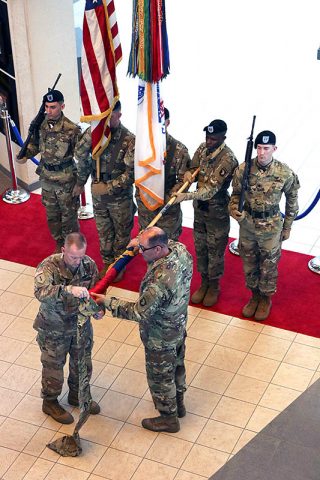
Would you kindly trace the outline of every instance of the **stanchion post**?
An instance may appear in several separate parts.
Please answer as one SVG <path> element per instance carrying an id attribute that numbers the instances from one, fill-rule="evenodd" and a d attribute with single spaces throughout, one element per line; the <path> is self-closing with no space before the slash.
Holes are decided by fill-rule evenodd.
<path id="1" fill-rule="evenodd" d="M 315 273 L 320 274 L 320 256 L 316 256 L 318 257 L 315 257 L 308 262 L 308 265 L 309 269 Z"/>
<path id="2" fill-rule="evenodd" d="M 87 204 L 86 198 L 85 191 L 83 191 L 80 196 L 80 207 L 78 211 L 78 219 L 83 220 L 89 219 L 93 218 L 93 211 L 92 207 L 88 202 Z"/>
<path id="3" fill-rule="evenodd" d="M 5 101 L 0 95 L 0 115 L 3 122 L 6 141 L 7 151 L 10 169 L 12 180 L 12 188 L 6 190 L 1 198 L 7 203 L 14 204 L 19 204 L 27 201 L 30 197 L 30 193 L 23 189 L 18 187 L 17 183 L 13 153 L 11 135 L 10 131 L 9 116 Z"/>

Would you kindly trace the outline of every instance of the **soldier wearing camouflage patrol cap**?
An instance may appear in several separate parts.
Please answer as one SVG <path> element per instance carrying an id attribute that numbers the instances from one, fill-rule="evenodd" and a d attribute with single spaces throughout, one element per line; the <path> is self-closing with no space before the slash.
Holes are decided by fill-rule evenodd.
<path id="1" fill-rule="evenodd" d="M 197 177 L 198 184 L 196 192 L 181 193 L 177 195 L 176 203 L 187 200 L 194 200 L 194 240 L 197 258 L 197 266 L 202 278 L 201 286 L 192 294 L 191 301 L 196 304 L 202 304 L 209 307 L 217 302 L 220 289 L 219 282 L 224 270 L 224 256 L 230 228 L 230 220 L 228 211 L 229 195 L 227 190 L 231 182 L 233 173 L 238 164 L 237 160 L 233 152 L 225 143 L 227 125 L 222 119 L 215 119 L 203 129 L 206 134 L 206 141 L 199 146 L 192 159 L 190 171 L 186 172 L 184 181 L 191 181 L 191 175 L 200 166 L 200 171 Z"/>
<path id="2" fill-rule="evenodd" d="M 180 427 L 178 418 L 187 415 L 183 400 L 186 384 L 185 367 L 184 363 L 187 313 L 190 291 L 190 285 L 192 274 L 192 257 L 183 244 L 168 239 L 167 234 L 161 229 L 157 227 L 151 227 L 143 231 L 138 238 L 131 241 L 129 245 L 138 247 L 148 265 L 147 271 L 141 283 L 139 299 L 135 302 L 121 300 L 114 297 L 106 297 L 94 294 L 98 303 L 102 303 L 115 317 L 123 318 L 139 322 L 140 336 L 145 348 L 146 371 L 148 384 L 156 408 L 160 413 L 159 417 L 143 419 L 142 426 L 147 429 L 158 432 L 162 431 L 174 433 L 179 431 Z"/>
<path id="3" fill-rule="evenodd" d="M 47 218 L 49 230 L 56 242 L 56 252 L 60 252 L 67 234 L 73 232 L 79 231 L 79 225 L 77 215 L 79 204 L 79 197 L 74 197 L 72 193 L 76 180 L 77 172 L 73 154 L 75 145 L 81 132 L 79 127 L 65 116 L 63 112 L 65 106 L 63 94 L 57 90 L 51 90 L 43 96 L 46 116 L 39 129 L 39 134 L 32 137 L 27 149 L 26 157 L 17 161 L 22 164 L 29 158 L 40 153 L 41 159 L 36 171 L 39 175 L 42 192 L 42 202 L 46 209 Z"/>
<path id="4" fill-rule="evenodd" d="M 122 254 L 130 240 L 130 233 L 133 227 L 134 215 L 136 208 L 133 199 L 134 167 L 134 153 L 135 137 L 121 122 L 121 104 L 118 100 L 114 107 L 110 118 L 111 140 L 100 156 L 100 175 L 98 176 L 97 162 L 92 157 L 91 127 L 85 131 L 77 145 L 75 152 L 75 156 L 78 162 L 78 179 L 74 191 L 74 195 L 79 195 L 91 174 L 92 180 L 91 190 L 92 194 L 94 215 L 99 236 L 100 246 L 100 252 L 105 266 L 100 273 L 101 278 L 117 257 Z M 115 281 L 119 281 L 123 276 L 123 271 L 116 277 Z"/>
<path id="5" fill-rule="evenodd" d="M 190 166 L 190 157 L 186 146 L 177 140 L 168 133 L 167 129 L 170 124 L 170 115 L 169 111 L 166 107 L 164 110 L 165 116 L 166 140 L 166 153 L 164 171 L 164 187 L 165 203 L 171 198 L 172 194 L 178 190 L 184 184 L 183 180 L 184 174 Z M 171 206 L 167 212 L 158 220 L 157 225 L 165 231 L 171 239 L 178 240 L 182 230 L 182 213 L 180 205 L 176 204 Z M 141 199 L 139 189 L 136 189 L 136 200 L 138 208 L 138 217 L 140 229 L 144 229 L 160 211 L 162 207 L 155 210 L 151 211 L 145 206 Z"/>
<path id="6" fill-rule="evenodd" d="M 78 317 L 81 307 L 81 301 L 89 298 L 88 290 L 93 287 L 98 279 L 98 271 L 95 262 L 86 255 L 87 242 L 84 236 L 77 232 L 67 235 L 61 253 L 52 255 L 43 260 L 37 268 L 35 276 L 35 297 L 40 301 L 40 308 L 33 325 L 37 332 L 37 342 L 41 350 L 43 412 L 49 415 L 58 422 L 68 424 L 73 422 L 73 416 L 60 405 L 58 398 L 61 393 L 64 381 L 63 370 L 67 357 L 69 353 L 69 367 L 68 384 L 69 388 L 68 401 L 71 406 L 79 406 L 79 366 L 80 356 L 83 355 L 86 368 L 86 376 L 88 383 L 92 373 L 92 364 L 91 355 L 93 344 L 93 333 L 90 318 L 88 318 L 82 327 L 80 338 L 78 340 Z M 100 406 L 92 400 L 90 408 L 90 414 L 99 414 Z M 100 311 L 94 314 L 94 318 L 102 318 L 104 312 Z"/>
<path id="7" fill-rule="evenodd" d="M 229 207 L 231 216 L 238 221 L 240 226 L 239 251 L 242 258 L 246 280 L 246 286 L 252 291 L 252 297 L 242 310 L 243 317 L 253 317 L 259 321 L 265 320 L 269 315 L 271 307 L 271 297 L 276 291 L 278 272 L 278 263 L 280 258 L 282 242 L 289 238 L 291 227 L 298 212 L 298 197 L 299 181 L 297 175 L 285 164 L 275 159 L 273 155 L 277 149 L 275 135 L 272 131 L 266 130 L 259 133 L 255 140 L 254 145 L 257 150 L 257 156 L 253 159 L 245 193 L 244 209 L 240 213 L 238 208 L 245 163 L 243 163 L 236 169 L 232 184 L 233 190 Z M 284 220 L 282 219 L 279 204 L 283 193 L 286 199 Z"/>

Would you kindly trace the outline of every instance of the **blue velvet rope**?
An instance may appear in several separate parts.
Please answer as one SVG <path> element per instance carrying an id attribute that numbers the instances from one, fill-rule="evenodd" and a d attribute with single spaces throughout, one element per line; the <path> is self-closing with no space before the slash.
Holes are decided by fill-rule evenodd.
<path id="1" fill-rule="evenodd" d="M 16 125 L 14 121 L 10 118 L 10 125 L 12 130 L 19 145 L 22 147 L 24 143 Z M 30 159 L 34 164 L 38 166 L 39 165 L 39 161 L 33 157 L 30 158 Z"/>
<path id="2" fill-rule="evenodd" d="M 311 212 L 318 202 L 320 198 L 320 188 L 314 199 L 308 208 L 303 212 L 296 217 L 294 221 L 299 220 L 305 217 Z M 281 212 L 282 217 L 284 218 L 285 216 L 286 215 Z"/>

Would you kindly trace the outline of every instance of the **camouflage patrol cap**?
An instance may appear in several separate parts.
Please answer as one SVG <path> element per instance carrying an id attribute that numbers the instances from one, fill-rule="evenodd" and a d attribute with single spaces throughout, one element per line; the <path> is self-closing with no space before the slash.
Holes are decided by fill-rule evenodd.
<path id="1" fill-rule="evenodd" d="M 52 103 L 53 102 L 64 102 L 64 97 L 62 93 L 60 91 L 56 90 L 51 90 L 43 96 L 43 100 L 44 104 L 46 102 Z"/>
<path id="2" fill-rule="evenodd" d="M 219 119 L 214 119 L 209 125 L 204 127 L 203 131 L 205 131 L 207 135 L 225 134 L 227 131 L 227 125 L 224 121 Z"/>
<path id="3" fill-rule="evenodd" d="M 266 130 L 261 132 L 257 135 L 254 143 L 254 147 L 257 148 L 257 145 L 261 144 L 264 145 L 276 145 L 276 137 L 274 133 Z"/>

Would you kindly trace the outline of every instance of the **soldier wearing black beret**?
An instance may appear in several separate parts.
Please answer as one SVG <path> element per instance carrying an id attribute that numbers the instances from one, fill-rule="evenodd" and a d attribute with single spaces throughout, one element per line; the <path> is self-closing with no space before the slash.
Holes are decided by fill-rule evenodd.
<path id="1" fill-rule="evenodd" d="M 39 174 L 42 191 L 42 202 L 46 209 L 49 230 L 56 242 L 56 253 L 60 252 L 67 234 L 79 231 L 77 212 L 80 204 L 78 196 L 74 197 L 72 193 L 76 182 L 77 172 L 73 156 L 74 148 L 80 134 L 80 128 L 63 114 L 64 106 L 64 95 L 58 90 L 51 90 L 42 96 L 46 115 L 39 129 L 39 135 L 33 135 L 27 149 L 26 157 L 16 161 L 23 163 L 29 158 L 41 152 L 40 164 L 35 172 Z"/>
<path id="2" fill-rule="evenodd" d="M 202 129 L 206 134 L 206 141 L 199 146 L 193 157 L 190 171 L 185 173 L 184 181 L 190 181 L 192 173 L 200 166 L 200 171 L 197 178 L 198 184 L 195 192 L 177 194 L 176 202 L 192 199 L 194 208 L 194 238 L 197 257 L 197 266 L 202 278 L 201 286 L 191 295 L 191 301 L 196 304 L 201 303 L 205 306 L 212 306 L 217 302 L 220 289 L 219 282 L 224 270 L 224 255 L 230 228 L 230 220 L 228 211 L 229 195 L 227 191 L 231 181 L 233 173 L 238 164 L 235 155 L 225 143 L 227 128 L 226 122 L 220 119 L 216 119 Z"/>
<path id="3" fill-rule="evenodd" d="M 247 288 L 251 290 L 252 295 L 249 301 L 242 309 L 243 316 L 247 318 L 254 317 L 255 320 L 262 321 L 268 318 L 272 306 L 271 297 L 276 291 L 278 272 L 278 263 L 280 259 L 282 241 L 288 240 L 293 221 L 298 212 L 298 195 L 299 181 L 297 176 L 288 166 L 274 158 L 274 154 L 277 149 L 275 135 L 272 131 L 264 130 L 257 135 L 253 146 L 257 149 L 257 155 L 252 161 L 245 195 L 244 208 L 241 213 L 238 209 L 239 201 L 242 185 L 244 169 L 244 162 L 236 169 L 233 180 L 233 190 L 230 202 L 230 213 L 238 222 L 240 227 L 239 250 L 243 262 Z M 284 219 L 282 218 L 279 205 L 283 193 L 286 199 Z"/>

